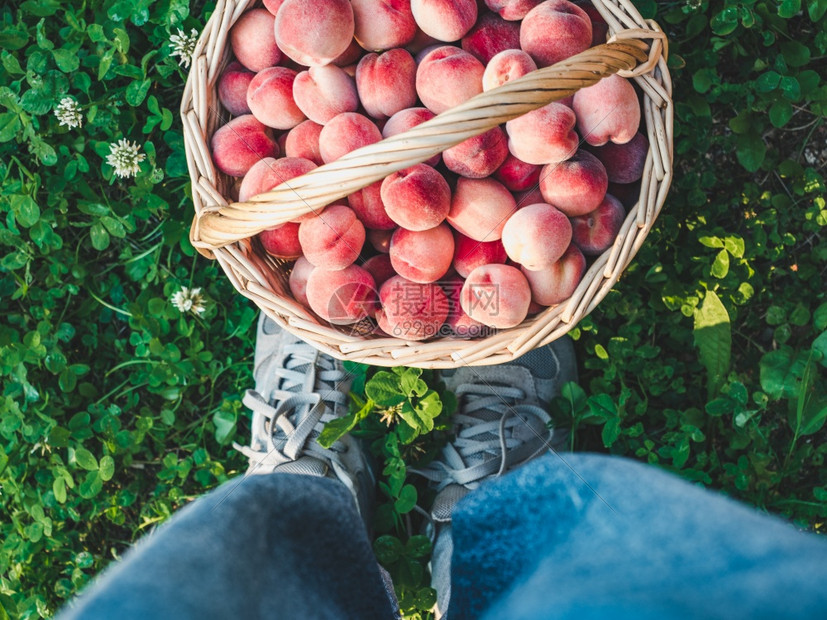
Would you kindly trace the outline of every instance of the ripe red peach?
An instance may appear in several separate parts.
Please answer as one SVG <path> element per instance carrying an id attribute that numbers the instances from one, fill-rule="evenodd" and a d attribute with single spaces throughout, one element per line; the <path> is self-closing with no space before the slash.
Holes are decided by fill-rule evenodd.
<path id="1" fill-rule="evenodd" d="M 258 72 L 250 83 L 247 93 L 247 103 L 253 115 L 261 122 L 270 127 L 284 130 L 293 128 L 305 119 L 305 115 L 296 104 L 293 97 L 293 84 L 297 73 L 291 69 L 284 67 L 271 67 Z"/>
<path id="2" fill-rule="evenodd" d="M 482 92 L 482 77 L 485 69 L 482 63 L 472 55 L 454 46 L 441 46 L 429 52 L 422 60 L 418 67 L 416 77 L 416 91 L 423 104 L 434 113 L 438 114 L 458 105 Z"/>
<path id="3" fill-rule="evenodd" d="M 451 42 L 459 40 L 473 27 L 477 20 L 478 10 L 476 0 L 411 0 L 411 10 L 416 23 L 422 31 L 440 41 Z"/>
<path id="4" fill-rule="evenodd" d="M 263 158 L 268 157 L 277 157 L 279 153 L 279 148 L 271 129 L 266 126 L 256 119 L 252 114 L 238 116 L 217 129 L 211 140 L 211 151 L 216 167 L 223 173 L 236 177 L 243 177 L 253 165 Z"/>
<path id="5" fill-rule="evenodd" d="M 286 157 L 278 158 L 267 157 L 254 164 L 244 177 L 239 190 L 239 201 L 244 202 L 257 195 L 270 190 L 283 183 L 304 174 L 317 167 L 314 163 L 306 159 Z"/>
<path id="6" fill-rule="evenodd" d="M 562 256 L 572 241 L 572 225 L 564 213 L 549 204 L 543 203 L 536 203 L 524 207 L 515 212 L 507 221 L 503 230 L 502 243 L 509 258 L 527 268 L 533 270 L 540 270 L 550 267 Z"/>
<path id="7" fill-rule="evenodd" d="M 539 186 L 535 186 L 527 190 L 514 193 L 517 208 L 521 208 L 524 206 L 536 203 L 546 202 L 545 201 L 539 189 Z"/>
<path id="8" fill-rule="evenodd" d="M 302 221 L 299 228 L 299 237 L 304 255 L 314 266 L 327 270 L 335 270 L 342 269 L 351 264 L 358 258 L 365 240 L 365 228 L 351 209 L 342 205 L 331 205 L 318 215 Z"/>
<path id="9" fill-rule="evenodd" d="M 609 26 L 598 10 L 593 6 L 589 0 L 579 0 L 575 3 L 582 8 L 589 17 L 592 25 L 592 38 L 591 47 L 605 43 L 607 39 Z"/>
<path id="10" fill-rule="evenodd" d="M 630 209 L 637 203 L 640 198 L 641 190 L 641 181 L 627 184 L 614 183 L 610 182 L 607 192 L 619 200 L 623 204 L 625 208 Z"/>
<path id="11" fill-rule="evenodd" d="M 465 278 L 478 266 L 495 263 L 504 264 L 508 258 L 501 240 L 491 241 L 476 241 L 456 231 L 454 238 L 454 255 L 452 265 L 459 276 Z"/>
<path id="12" fill-rule="evenodd" d="M 585 215 L 577 217 L 571 219 L 572 233 L 572 240 L 586 256 L 599 255 L 613 245 L 626 216 L 625 209 L 619 200 L 610 194 L 606 194 L 605 198 L 597 209 Z"/>
<path id="13" fill-rule="evenodd" d="M 396 48 L 380 54 L 370 53 L 362 57 L 357 66 L 355 77 L 359 98 L 366 112 L 375 119 L 385 119 L 402 110 L 414 106 L 417 100 L 416 87 L 416 78 L 417 66 L 411 54 L 404 49 Z"/>
<path id="14" fill-rule="evenodd" d="M 532 57 L 539 67 L 547 67 L 579 53 L 589 48 L 592 40 L 592 26 L 590 18 L 581 8 L 567 0 L 546 0 L 527 13 L 522 22 L 520 32 L 520 47 Z"/>
<path id="15" fill-rule="evenodd" d="M 494 173 L 502 164 L 509 154 L 506 133 L 498 126 L 466 140 L 442 152 L 442 157 L 446 167 L 453 172 L 464 177 L 477 179 L 487 177 Z"/>
<path id="16" fill-rule="evenodd" d="M 454 250 L 453 236 L 448 226 L 443 223 L 433 228 L 422 231 L 410 231 L 399 227 L 392 236 L 389 255 L 395 271 L 400 275 L 415 282 L 424 283 L 434 282 L 446 274 L 451 266 Z"/>
<path id="17" fill-rule="evenodd" d="M 514 49 L 519 49 L 520 45 L 519 36 L 520 24 L 512 21 L 506 21 L 494 13 L 486 12 L 480 16 L 476 23 L 468 33 L 461 40 L 461 48 L 477 58 L 485 65 L 497 54 L 505 50 Z"/>
<path id="18" fill-rule="evenodd" d="M 522 20 L 533 8 L 540 4 L 544 0 L 484 0 L 487 7 L 505 20 L 514 21 Z"/>
<path id="19" fill-rule="evenodd" d="M 398 112 L 391 116 L 387 121 L 382 129 L 383 138 L 387 138 L 404 132 L 428 120 L 434 118 L 435 114 L 426 108 L 422 107 L 412 107 Z M 437 154 L 424 162 L 433 167 L 437 166 L 441 160 L 441 154 Z"/>
<path id="20" fill-rule="evenodd" d="M 373 277 L 377 288 L 381 287 L 383 283 L 392 277 L 397 275 L 392 266 L 390 258 L 387 254 L 379 254 L 366 260 L 363 266 Z"/>
<path id="21" fill-rule="evenodd" d="M 391 239 L 395 229 L 384 230 L 376 229 L 368 229 L 366 232 L 367 238 L 371 245 L 376 251 L 385 254 L 389 254 Z"/>
<path id="22" fill-rule="evenodd" d="M 509 137 L 508 146 L 511 153 L 516 157 L 530 164 L 540 165 L 562 161 L 569 158 L 577 149 L 579 139 L 574 129 L 577 119 L 574 112 L 570 108 L 555 102 L 527 113 L 506 123 L 506 131 Z"/>
<path id="23" fill-rule="evenodd" d="M 306 293 L 310 308 L 323 319 L 335 325 L 345 325 L 355 323 L 372 314 L 377 300 L 377 293 L 372 276 L 362 267 L 355 265 L 349 265 L 341 270 L 328 270 L 315 268 L 311 271 L 307 280 Z"/>
<path id="24" fill-rule="evenodd" d="M 294 264 L 289 276 L 288 283 L 291 292 L 296 300 L 300 303 L 309 307 L 309 303 L 306 296 L 307 281 L 310 274 L 315 268 L 304 256 L 300 256 Z"/>
<path id="25" fill-rule="evenodd" d="M 246 98 L 246 96 L 249 84 L 256 74 L 246 70 L 239 62 L 231 62 L 224 71 L 219 79 L 218 86 L 218 95 L 220 103 L 234 116 L 238 116 L 251 113 Z"/>
<path id="26" fill-rule="evenodd" d="M 354 36 L 354 15 L 350 0 L 315 0 L 311 2 L 304 0 L 284 0 L 275 19 L 275 39 L 284 54 L 302 66 L 322 66 L 328 64 L 347 50 Z"/>
<path id="27" fill-rule="evenodd" d="M 455 230 L 478 241 L 494 241 L 500 239 L 506 222 L 516 208 L 514 197 L 502 184 L 492 178 L 478 179 L 468 179 L 460 176 L 457 182 L 447 220 Z"/>
<path id="28" fill-rule="evenodd" d="M 633 183 L 641 179 L 649 147 L 648 139 L 639 131 L 630 141 L 624 144 L 616 144 L 612 142 L 608 142 L 602 146 L 590 148 L 591 152 L 601 161 L 606 170 L 609 182 L 625 184 Z"/>
<path id="29" fill-rule="evenodd" d="M 445 178 L 433 168 L 421 163 L 390 174 L 381 182 L 381 197 L 388 217 L 401 227 L 413 231 L 423 231 L 437 226 L 446 218 L 451 207 L 451 190 Z"/>
<path id="30" fill-rule="evenodd" d="M 422 340 L 436 336 L 448 315 L 449 303 L 443 291 L 437 284 L 417 283 L 398 275 L 386 281 L 379 290 L 379 308 L 375 313 L 380 328 L 389 335 L 408 340 Z"/>
<path id="31" fill-rule="evenodd" d="M 354 81 L 343 69 L 332 64 L 319 67 L 311 67 L 306 71 L 302 71 L 295 76 L 292 93 L 296 105 L 308 119 L 323 125 L 339 114 L 347 112 L 355 112 L 359 106 L 359 99 Z"/>
<path id="32" fill-rule="evenodd" d="M 325 125 L 320 133 L 319 140 L 320 153 L 324 162 L 329 163 L 356 149 L 381 141 L 381 134 L 377 126 L 365 116 L 357 113 L 344 113 L 336 116 Z"/>
<path id="33" fill-rule="evenodd" d="M 348 198 L 348 204 L 354 211 L 367 229 L 382 230 L 393 230 L 398 225 L 389 217 L 381 195 L 381 189 L 383 181 L 378 181 L 366 187 L 351 194 Z"/>
<path id="34" fill-rule="evenodd" d="M 586 269 L 586 258 L 576 245 L 571 244 L 560 259 L 548 268 L 536 271 L 522 267 L 522 271 L 529 283 L 532 293 L 532 301 L 543 306 L 549 306 L 561 303 L 572 295 L 581 281 Z"/>
<path id="35" fill-rule="evenodd" d="M 461 338 L 474 338 L 485 335 L 491 329 L 467 315 L 460 304 L 460 295 L 465 279 L 458 276 L 451 276 L 441 281 L 440 285 L 447 298 L 449 306 L 448 315 L 444 325 L 449 328 L 454 336 Z"/>
<path id="36" fill-rule="evenodd" d="M 236 59 L 245 67 L 254 72 L 277 65 L 281 59 L 281 53 L 274 37 L 274 26 L 275 18 L 270 12 L 264 9 L 252 9 L 243 13 L 230 30 L 230 44 Z"/>
<path id="37" fill-rule="evenodd" d="M 293 260 L 302 255 L 302 247 L 299 240 L 299 224 L 289 222 L 275 228 L 263 231 L 258 236 L 266 252 L 271 255 L 277 258 Z"/>
<path id="38" fill-rule="evenodd" d="M 310 120 L 305 120 L 294 127 L 286 134 L 284 150 L 286 156 L 303 158 L 311 161 L 317 165 L 321 165 L 323 162 L 319 148 L 319 136 L 323 126 Z"/>
<path id="39" fill-rule="evenodd" d="M 498 264 L 490 264 L 478 267 L 469 274 L 461 291 L 460 298 L 461 307 L 469 317 L 491 327 L 501 329 L 514 327 L 520 324 L 526 318 L 531 301 L 531 291 L 527 280 L 520 270 L 513 266 Z"/>
<path id="40" fill-rule="evenodd" d="M 355 25 L 355 38 L 364 49 L 369 51 L 386 50 L 403 47 L 412 42 L 416 34 L 416 24 L 411 11 L 410 0 L 351 0 L 354 13 Z"/>
<path id="41" fill-rule="evenodd" d="M 592 86 L 580 90 L 574 95 L 573 108 L 577 118 L 577 128 L 587 143 L 593 146 L 601 146 L 609 141 L 619 144 L 625 144 L 634 138 L 640 126 L 641 110 L 635 89 L 627 79 L 614 74 L 601 80 Z"/>
<path id="42" fill-rule="evenodd" d="M 347 49 L 341 54 L 331 61 L 332 64 L 347 70 L 346 68 L 358 62 L 364 52 L 364 50 L 354 38 L 350 43 Z M 349 72 L 351 76 L 353 75 Z"/>
<path id="43" fill-rule="evenodd" d="M 508 49 L 497 54 L 489 60 L 483 75 L 483 90 L 488 91 L 505 83 L 523 76 L 537 69 L 535 62 L 527 53 L 518 49 Z"/>
<path id="44" fill-rule="evenodd" d="M 266 9 L 274 16 L 278 13 L 277 12 L 284 0 L 263 0 L 263 4 Z"/>
<path id="45" fill-rule="evenodd" d="M 597 208 L 602 201 L 608 186 L 608 180 L 606 169 L 597 157 L 587 151 L 581 149 L 568 160 L 543 167 L 540 177 L 540 190 L 545 201 L 553 205 L 570 217 L 583 215 Z"/>
<path id="46" fill-rule="evenodd" d="M 513 192 L 521 192 L 535 187 L 538 183 L 540 176 L 541 166 L 526 163 L 509 153 L 502 165 L 498 168 L 494 174 L 494 178 L 501 182 L 506 188 Z"/>

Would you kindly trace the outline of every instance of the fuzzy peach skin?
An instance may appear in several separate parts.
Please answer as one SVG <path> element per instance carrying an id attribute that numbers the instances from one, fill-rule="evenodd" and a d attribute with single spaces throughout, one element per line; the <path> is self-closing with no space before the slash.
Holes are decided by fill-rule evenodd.
<path id="1" fill-rule="evenodd" d="M 336 116 L 325 125 L 320 133 L 319 140 L 320 153 L 325 164 L 329 163 L 356 149 L 381 141 L 381 133 L 375 123 L 365 116 L 357 113 L 344 113 Z"/>
<path id="2" fill-rule="evenodd" d="M 293 127 L 285 136 L 284 151 L 286 156 L 303 158 L 311 161 L 317 165 L 321 165 L 323 162 L 319 148 L 319 137 L 323 126 L 310 120 L 306 120 Z"/>
<path id="3" fill-rule="evenodd" d="M 230 30 L 230 43 L 234 56 L 244 67 L 254 72 L 277 65 L 283 57 L 274 37 L 274 16 L 265 9 L 258 8 L 246 11 L 236 22 Z"/>
<path id="4" fill-rule="evenodd" d="M 376 312 L 376 317 L 379 327 L 388 335 L 402 339 L 418 341 L 437 336 L 448 315 L 449 304 L 445 294 L 439 286 L 435 284 L 413 282 L 398 275 L 387 280 L 379 290 L 379 308 Z"/>
<path id="5" fill-rule="evenodd" d="M 331 61 L 331 64 L 335 65 L 344 69 L 349 66 L 354 65 L 358 62 L 364 52 L 364 50 L 354 38 L 350 43 L 347 49 L 341 54 Z M 349 75 L 353 75 L 349 71 Z"/>
<path id="6" fill-rule="evenodd" d="M 531 291 L 527 280 L 518 268 L 512 266 L 499 264 L 489 264 L 478 267 L 469 274 L 461 291 L 460 298 L 461 307 L 469 317 L 485 325 L 500 329 L 510 328 L 519 325 L 526 318 L 531 301 Z"/>
<path id="7" fill-rule="evenodd" d="M 461 39 L 476 24 L 478 13 L 477 0 L 411 0 L 411 9 L 417 25 L 422 31 L 440 41 L 451 42 Z"/>
<path id="8" fill-rule="evenodd" d="M 262 123 L 272 128 L 284 130 L 293 128 L 305 119 L 305 115 L 297 106 L 293 97 L 293 86 L 297 73 L 291 69 L 284 67 L 270 67 L 257 73 L 249 85 L 247 93 L 247 103 L 253 115 Z"/>
<path id="9" fill-rule="evenodd" d="M 447 218 L 448 222 L 454 229 L 467 236 L 478 241 L 494 241 L 500 239 L 506 222 L 515 210 L 516 204 L 513 196 L 502 184 L 492 178 L 476 179 L 468 179 L 461 177 L 457 181 L 452 200 L 451 209 Z"/>
<path id="10" fill-rule="evenodd" d="M 508 144 L 509 151 L 516 157 L 527 163 L 539 165 L 564 161 L 576 152 L 579 140 L 578 136 L 574 129 L 577 119 L 573 110 L 559 103 L 551 103 L 541 108 L 536 109 L 506 123 L 506 131 L 509 137 Z"/>
<path id="11" fill-rule="evenodd" d="M 538 185 L 525 191 L 515 192 L 514 196 L 517 204 L 517 208 L 536 203 L 545 202 L 540 191 Z"/>
<path id="12" fill-rule="evenodd" d="M 359 98 L 354 80 L 341 68 L 331 64 L 320 67 L 312 67 L 297 74 L 293 83 L 292 93 L 296 105 L 308 119 L 323 125 L 339 114 L 347 112 L 355 112 L 359 106 Z"/>
<path id="13" fill-rule="evenodd" d="M 263 158 L 268 157 L 277 157 L 279 153 L 279 148 L 271 129 L 260 122 L 252 114 L 238 116 L 217 129 L 211 140 L 211 151 L 216 167 L 223 173 L 236 177 L 243 177 L 253 165 Z"/>
<path id="14" fill-rule="evenodd" d="M 571 219 L 573 243 L 587 256 L 594 256 L 602 253 L 612 246 L 623 224 L 626 214 L 624 207 L 619 200 L 607 193 L 604 199 L 598 208 L 588 214 Z"/>
<path id="15" fill-rule="evenodd" d="M 532 293 L 532 302 L 544 306 L 556 305 L 568 299 L 574 292 L 582 279 L 586 269 L 586 258 L 576 245 L 571 244 L 560 259 L 548 268 L 537 271 L 529 270 L 523 266 L 521 269 L 529 283 Z"/>
<path id="16" fill-rule="evenodd" d="M 340 270 L 327 270 L 316 268 L 311 271 L 307 280 L 306 291 L 309 306 L 321 318 L 335 325 L 345 325 L 355 323 L 372 314 L 373 314 L 377 299 L 377 291 L 372 277 L 368 271 L 358 265 L 350 265 Z"/>
<path id="17" fill-rule="evenodd" d="M 474 26 L 461 40 L 461 48 L 477 58 L 485 65 L 497 54 L 505 50 L 514 49 L 519 49 L 520 45 L 519 37 L 520 23 L 504 20 L 495 13 L 485 12 L 479 18 Z"/>
<path id="18" fill-rule="evenodd" d="M 599 159 L 606 169 L 608 180 L 613 183 L 628 184 L 641 180 L 649 147 L 648 139 L 639 131 L 630 141 L 624 144 L 616 144 L 608 141 L 604 146 L 590 148 L 591 152 Z"/>
<path id="19" fill-rule="evenodd" d="M 488 91 L 537 69 L 536 63 L 527 53 L 518 49 L 508 49 L 497 54 L 488 61 L 483 76 L 483 90 Z"/>
<path id="20" fill-rule="evenodd" d="M 490 328 L 469 317 L 462 308 L 460 302 L 460 294 L 466 278 L 455 276 L 448 276 L 441 281 L 440 285 L 445 294 L 449 304 L 448 314 L 444 326 L 448 328 L 453 336 L 460 338 L 474 338 L 483 336 L 490 332 Z"/>
<path id="21" fill-rule="evenodd" d="M 284 0 L 263 0 L 263 5 L 274 17 L 277 13 L 279 8 L 283 4 Z"/>
<path id="22" fill-rule="evenodd" d="M 390 250 L 390 244 L 392 236 L 395 231 L 395 228 L 390 230 L 370 229 L 366 231 L 367 238 L 372 247 L 379 253 L 388 254 Z"/>
<path id="23" fill-rule="evenodd" d="M 560 259 L 572 241 L 572 225 L 564 213 L 549 204 L 543 203 L 535 203 L 521 208 L 508 219 L 503 230 L 502 243 L 509 258 L 528 269 L 539 270 L 548 268 Z"/>
<path id="24" fill-rule="evenodd" d="M 579 53 L 589 48 L 592 40 L 592 26 L 590 18 L 581 8 L 567 0 L 546 0 L 531 10 L 522 21 L 520 31 L 520 47 L 532 57 L 539 67 L 547 67 Z"/>
<path id="25" fill-rule="evenodd" d="M 437 226 L 446 218 L 451 207 L 451 190 L 445 178 L 432 167 L 421 163 L 390 174 L 381 182 L 381 198 L 389 218 L 399 226 L 412 231 L 423 231 Z"/>
<path id="26" fill-rule="evenodd" d="M 481 242 L 472 239 L 455 231 L 454 238 L 454 254 L 452 265 L 457 274 L 465 279 L 476 267 L 487 264 L 504 264 L 508 258 L 501 240 Z"/>
<path id="27" fill-rule="evenodd" d="M 451 171 L 464 177 L 477 179 L 487 177 L 494 173 L 503 163 L 509 154 L 506 133 L 498 126 L 479 135 L 470 138 L 444 151 L 442 157 L 446 167 Z"/>
<path id="28" fill-rule="evenodd" d="M 441 46 L 429 52 L 422 60 L 417 69 L 416 78 L 416 91 L 423 104 L 436 115 L 462 103 L 482 91 L 482 78 L 485 69 L 482 63 L 470 54 L 454 46 Z"/>
<path id="29" fill-rule="evenodd" d="M 355 76 L 359 98 L 366 112 L 375 119 L 385 119 L 402 110 L 416 105 L 417 100 L 416 85 L 417 66 L 411 54 L 404 49 L 395 48 L 380 54 L 368 53 L 358 63 Z"/>
<path id="30" fill-rule="evenodd" d="M 284 182 L 304 174 L 317 167 L 314 163 L 306 159 L 286 157 L 276 159 L 269 157 L 261 160 L 251 167 L 244 177 L 239 190 L 239 201 L 245 202 L 252 197 L 272 189 Z"/>
<path id="31" fill-rule="evenodd" d="M 309 303 L 306 296 L 307 281 L 310 274 L 315 268 L 305 257 L 300 256 L 294 264 L 289 276 L 288 283 L 291 292 L 293 296 L 297 301 L 305 306 L 309 307 Z"/>
<path id="32" fill-rule="evenodd" d="M 350 0 L 284 0 L 275 18 L 275 38 L 279 47 L 287 57 L 304 66 L 322 66 L 328 64 L 347 50 L 354 36 L 354 14 Z"/>
<path id="33" fill-rule="evenodd" d="M 373 51 L 404 47 L 413 41 L 417 30 L 415 21 L 411 11 L 410 0 L 351 0 L 354 13 L 355 25 L 355 39 L 365 50 Z"/>
<path id="34" fill-rule="evenodd" d="M 392 277 L 397 275 L 392 266 L 390 258 L 387 254 L 379 254 L 366 260 L 362 266 L 373 276 L 377 288 L 381 287 L 383 283 Z"/>
<path id="35" fill-rule="evenodd" d="M 351 194 L 348 198 L 348 204 L 354 211 L 367 229 L 380 230 L 393 230 L 397 225 L 388 215 L 381 193 L 382 181 L 378 181 L 366 187 Z"/>
<path id="36" fill-rule="evenodd" d="M 504 161 L 494 174 L 494 178 L 501 182 L 506 188 L 513 192 L 519 192 L 527 190 L 537 186 L 540 176 L 541 166 L 526 163 L 509 153 Z"/>
<path id="37" fill-rule="evenodd" d="M 384 139 L 404 132 L 428 120 L 434 118 L 435 114 L 426 108 L 422 107 L 412 107 L 400 111 L 391 116 L 382 128 L 382 133 Z M 441 162 L 441 154 L 437 154 L 423 162 L 435 168 Z"/>
<path id="38" fill-rule="evenodd" d="M 267 253 L 277 258 L 292 260 L 297 258 L 302 255 L 302 248 L 298 237 L 299 224 L 288 222 L 276 228 L 260 232 L 258 237 Z"/>
<path id="39" fill-rule="evenodd" d="M 248 86 L 256 74 L 246 70 L 239 62 L 231 62 L 226 68 L 219 79 L 218 86 L 218 94 L 219 100 L 228 112 L 234 116 L 238 116 L 251 113 L 246 98 Z"/>
<path id="40" fill-rule="evenodd" d="M 545 201 L 553 205 L 570 217 L 583 215 L 596 209 L 602 201 L 608 188 L 608 178 L 606 169 L 599 159 L 590 152 L 580 149 L 568 160 L 543 167 L 540 176 L 540 190 Z"/>
<path id="41" fill-rule="evenodd" d="M 395 271 L 400 275 L 415 282 L 425 283 L 434 282 L 446 274 L 451 266 L 454 250 L 453 236 L 449 227 L 444 223 L 424 231 L 410 231 L 403 228 L 397 229 L 392 236 L 389 255 Z"/>
<path id="42" fill-rule="evenodd" d="M 607 23 L 599 12 L 589 0 L 579 0 L 574 3 L 581 7 L 589 17 L 592 24 L 592 38 L 591 47 L 605 43 L 607 39 L 609 27 Z"/>
<path id="43" fill-rule="evenodd" d="M 543 0 L 484 0 L 486 6 L 505 20 L 512 21 L 522 20 L 533 8 L 542 3 Z"/>
<path id="44" fill-rule="evenodd" d="M 327 270 L 340 270 L 351 264 L 358 258 L 365 241 L 365 229 L 352 210 L 344 205 L 330 205 L 320 214 L 302 221 L 299 228 L 299 239 L 305 256 L 314 266 Z"/>
<path id="45" fill-rule="evenodd" d="M 580 90 L 574 95 L 573 109 L 577 117 L 577 128 L 587 143 L 593 146 L 600 146 L 610 141 L 619 144 L 625 144 L 634 138 L 640 126 L 641 112 L 640 105 L 634 88 L 628 80 L 615 74 L 602 79 L 592 86 Z"/>

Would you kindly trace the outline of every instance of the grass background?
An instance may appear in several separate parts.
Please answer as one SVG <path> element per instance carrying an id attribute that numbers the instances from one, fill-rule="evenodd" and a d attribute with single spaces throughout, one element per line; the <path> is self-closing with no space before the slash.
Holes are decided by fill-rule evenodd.
<path id="1" fill-rule="evenodd" d="M 48 617 L 129 544 L 186 502 L 244 470 L 245 462 L 228 445 L 248 435 L 239 394 L 250 385 L 256 310 L 234 290 L 216 265 L 198 256 L 186 240 L 192 213 L 178 109 L 186 72 L 170 54 L 170 35 L 202 29 L 215 3 L 178 0 L 92 0 L 82 3 L 28 0 L 0 7 L 0 373 L 0 617 Z M 575 330 L 582 385 L 568 387 L 552 409 L 558 423 L 574 427 L 573 449 L 606 451 L 650 462 L 820 532 L 827 512 L 824 421 L 827 416 L 827 254 L 825 205 L 827 0 L 660 2 L 637 0 L 641 13 L 657 20 L 669 35 L 676 107 L 675 180 L 662 214 L 640 253 L 610 296 Z M 377 553 L 393 570 L 407 615 L 426 617 L 431 595 L 424 570 L 429 545 L 407 531 L 413 496 L 405 477 L 405 464 L 434 446 L 439 431 L 414 438 L 402 418 L 386 427 L 372 411 L 358 424 L 387 464 Z M 110 143 L 124 137 L 137 142 L 147 157 L 135 179 L 119 180 L 105 161 Z M 168 300 L 182 287 L 200 287 L 208 303 L 203 315 L 182 314 Z M 52 111 L 67 94 L 79 101 L 85 122 L 80 130 L 60 127 Z M 447 416 L 451 400 L 430 372 L 418 378 L 439 395 Z"/>

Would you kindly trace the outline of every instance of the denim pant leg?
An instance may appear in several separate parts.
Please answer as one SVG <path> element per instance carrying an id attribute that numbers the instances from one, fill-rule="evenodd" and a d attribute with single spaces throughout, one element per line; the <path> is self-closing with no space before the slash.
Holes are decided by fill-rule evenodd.
<path id="1" fill-rule="evenodd" d="M 827 539 L 799 531 L 783 520 L 762 514 L 731 499 L 689 483 L 659 469 L 622 458 L 583 454 L 562 454 L 541 458 L 506 476 L 484 485 L 459 502 L 453 513 L 452 597 L 448 612 L 451 620 L 485 617 L 489 619 L 596 618 L 626 619 L 701 618 L 827 618 Z"/>
<path id="2" fill-rule="evenodd" d="M 79 598 L 64 609 L 59 619 L 87 618 L 124 620 L 269 618 L 394 619 L 394 613 L 363 523 L 348 490 L 339 481 L 293 474 L 255 475 L 232 480 L 180 510 L 171 520 L 137 543 L 120 562 L 107 569 Z"/>

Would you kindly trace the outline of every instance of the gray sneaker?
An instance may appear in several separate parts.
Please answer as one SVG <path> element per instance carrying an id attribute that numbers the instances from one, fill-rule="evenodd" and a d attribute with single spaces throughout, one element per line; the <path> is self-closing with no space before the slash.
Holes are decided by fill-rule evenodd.
<path id="1" fill-rule="evenodd" d="M 451 514 L 456 503 L 484 480 L 500 475 L 565 444 L 565 433 L 551 429 L 547 405 L 564 383 L 578 380 L 572 339 L 564 337 L 547 346 L 535 350 L 507 364 L 485 367 L 465 367 L 441 373 L 448 387 L 457 395 L 459 405 L 454 417 L 454 438 L 437 459 L 424 469 L 415 471 L 430 480 L 437 493 L 431 512 L 435 540 L 431 563 L 432 585 L 437 592 L 437 619 L 441 618 L 448 608 L 450 596 L 450 559 L 452 551 Z"/>

